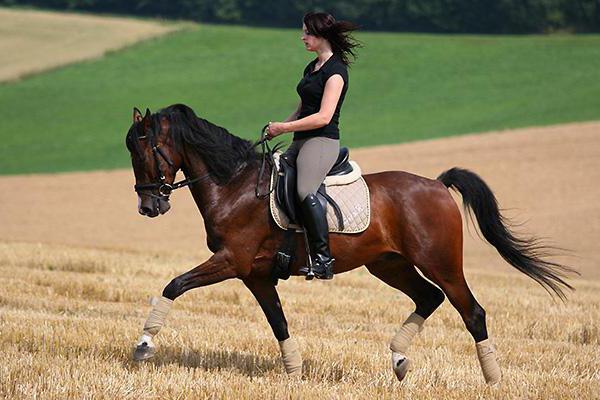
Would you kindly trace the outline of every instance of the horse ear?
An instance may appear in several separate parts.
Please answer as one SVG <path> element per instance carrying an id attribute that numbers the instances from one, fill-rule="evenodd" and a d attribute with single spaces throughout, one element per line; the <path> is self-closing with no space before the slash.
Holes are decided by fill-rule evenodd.
<path id="1" fill-rule="evenodd" d="M 151 113 L 148 107 L 146 110 L 145 116 L 144 116 L 142 121 L 144 126 L 145 131 L 149 131 L 151 126 Z"/>
<path id="2" fill-rule="evenodd" d="M 142 115 L 140 110 L 136 107 L 134 107 L 133 112 L 133 121 L 134 123 L 138 122 L 142 120 Z"/>

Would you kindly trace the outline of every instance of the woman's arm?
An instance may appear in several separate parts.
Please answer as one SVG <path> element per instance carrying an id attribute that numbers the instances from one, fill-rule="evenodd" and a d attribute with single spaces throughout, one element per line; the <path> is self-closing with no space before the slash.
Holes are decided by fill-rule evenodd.
<path id="1" fill-rule="evenodd" d="M 270 124 L 268 131 L 268 136 L 272 138 L 282 133 L 294 131 L 302 131 L 316 129 L 320 128 L 329 124 L 332 118 L 343 89 L 344 83 L 342 76 L 337 74 L 330 77 L 325 84 L 324 92 L 319 111 L 318 112 L 298 120 L 286 120 L 286 122 L 274 122 Z"/>

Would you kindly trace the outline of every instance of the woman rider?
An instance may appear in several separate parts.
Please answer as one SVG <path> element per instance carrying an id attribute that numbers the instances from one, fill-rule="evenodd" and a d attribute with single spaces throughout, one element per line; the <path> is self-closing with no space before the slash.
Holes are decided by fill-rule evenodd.
<path id="1" fill-rule="evenodd" d="M 348 87 L 348 73 L 347 68 L 350 63 L 349 56 L 356 57 L 354 49 L 360 45 L 349 33 L 357 29 L 356 25 L 347 21 L 336 21 L 331 14 L 308 12 L 303 19 L 303 34 L 301 38 L 307 50 L 317 53 L 317 57 L 306 66 L 303 76 L 296 89 L 300 97 L 300 102 L 296 110 L 283 122 L 270 122 L 267 131 L 267 136 L 271 139 L 283 133 L 294 131 L 293 142 L 284 155 L 288 158 L 296 159 L 297 171 L 297 193 L 301 206 L 303 222 L 308 236 L 314 275 L 321 279 L 333 279 L 333 259 L 330 254 L 327 223 L 325 211 L 316 197 L 316 192 L 337 159 L 340 147 L 338 127 L 340 112 Z"/>

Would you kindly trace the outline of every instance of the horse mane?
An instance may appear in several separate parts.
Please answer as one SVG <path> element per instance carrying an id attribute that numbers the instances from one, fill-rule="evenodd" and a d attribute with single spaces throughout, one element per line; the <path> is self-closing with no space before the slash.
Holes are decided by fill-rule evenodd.
<path id="1" fill-rule="evenodd" d="M 160 127 L 160 117 L 166 116 L 170 123 L 170 131 L 176 147 L 181 150 L 184 144 L 190 146 L 202 159 L 206 165 L 208 172 L 218 185 L 227 184 L 243 165 L 252 163 L 258 160 L 259 155 L 256 151 L 252 142 L 235 136 L 225 129 L 197 116 L 191 108 L 183 104 L 174 104 L 159 111 L 155 116 L 155 127 Z"/>

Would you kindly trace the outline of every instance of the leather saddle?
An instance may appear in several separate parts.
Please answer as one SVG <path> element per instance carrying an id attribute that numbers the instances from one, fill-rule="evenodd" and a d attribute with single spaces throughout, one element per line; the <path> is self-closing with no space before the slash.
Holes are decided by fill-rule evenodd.
<path id="1" fill-rule="evenodd" d="M 300 205 L 296 192 L 297 173 L 295 159 L 290 159 L 283 154 L 279 159 L 279 167 L 275 190 L 276 198 L 278 204 L 287 215 L 291 223 L 302 227 Z M 341 148 L 337 159 L 327 176 L 339 176 L 349 174 L 353 172 L 353 167 L 349 160 L 349 151 L 347 147 Z M 327 211 L 327 202 L 331 205 L 336 216 L 340 230 L 344 230 L 344 224 L 342 215 L 339 207 L 335 201 L 326 193 L 326 188 L 325 184 L 321 184 L 316 195 L 324 210 Z"/>

